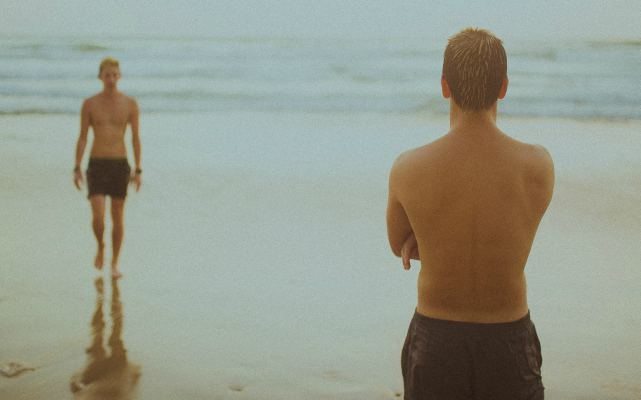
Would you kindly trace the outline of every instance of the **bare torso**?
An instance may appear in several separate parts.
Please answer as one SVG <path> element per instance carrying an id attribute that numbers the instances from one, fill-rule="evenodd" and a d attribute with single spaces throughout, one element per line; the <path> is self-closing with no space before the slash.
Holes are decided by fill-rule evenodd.
<path id="1" fill-rule="evenodd" d="M 126 158 L 127 154 L 124 140 L 127 124 L 131 121 L 132 115 L 136 111 L 135 104 L 133 99 L 121 93 L 118 93 L 108 96 L 103 93 L 100 93 L 86 100 L 88 109 L 89 123 L 93 130 L 94 138 L 90 153 L 90 156 L 94 158 Z"/>
<path id="2" fill-rule="evenodd" d="M 496 129 L 487 131 L 462 132 L 455 129 L 435 142 L 408 152 L 401 156 L 395 164 L 390 184 L 416 238 L 422 266 L 418 278 L 418 312 L 435 318 L 476 322 L 496 322 L 513 321 L 525 315 L 528 311 L 524 269 L 538 225 L 550 201 L 553 182 L 552 162 L 547 152 L 541 147 L 522 143 L 508 137 Z"/>

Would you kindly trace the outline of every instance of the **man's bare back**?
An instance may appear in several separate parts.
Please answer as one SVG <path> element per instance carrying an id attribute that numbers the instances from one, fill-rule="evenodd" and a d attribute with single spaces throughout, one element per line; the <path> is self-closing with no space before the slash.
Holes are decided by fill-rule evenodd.
<path id="1" fill-rule="evenodd" d="M 388 236 L 393 253 L 401 257 L 405 268 L 410 269 L 410 259 L 420 259 L 421 267 L 418 277 L 418 299 L 401 354 L 401 364 L 406 400 L 448 399 L 543 400 L 544 392 L 541 370 L 542 360 L 540 343 L 528 307 L 524 269 L 538 227 L 552 196 L 554 177 L 552 159 L 543 147 L 520 142 L 504 134 L 496 125 L 498 101 L 504 98 L 508 89 L 507 55 L 500 39 L 486 30 L 467 28 L 449 38 L 444 54 L 441 86 L 443 97 L 450 102 L 450 129 L 442 138 L 400 155 L 391 169 L 387 215 Z"/>
<path id="2" fill-rule="evenodd" d="M 408 235 L 415 235 L 422 268 L 418 280 L 418 313 L 442 319 L 475 322 L 500 322 L 517 320 L 528 312 L 524 268 L 537 228 L 551 198 L 553 182 L 553 167 L 548 152 L 541 147 L 519 142 L 502 133 L 493 123 L 478 122 L 472 125 L 474 129 L 454 127 L 447 135 L 425 146 L 406 152 L 398 158 L 391 172 L 389 219 L 407 221 L 407 225 L 391 223 L 389 235 L 393 250 L 398 256 Z"/>

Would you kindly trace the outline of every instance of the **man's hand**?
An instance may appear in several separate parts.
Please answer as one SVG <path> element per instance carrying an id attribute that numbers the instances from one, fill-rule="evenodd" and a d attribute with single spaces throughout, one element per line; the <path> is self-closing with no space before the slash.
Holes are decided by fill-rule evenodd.
<path id="1" fill-rule="evenodd" d="M 401 250 L 401 255 L 403 266 L 405 270 L 409 270 L 411 266 L 410 261 L 411 259 L 420 260 L 417 241 L 413 232 L 407 238 L 403 244 Z"/>
<path id="2" fill-rule="evenodd" d="M 83 177 L 82 173 L 80 169 L 75 169 L 74 172 L 74 176 L 73 180 L 74 184 L 78 190 L 81 190 L 83 183 L 84 180 Z"/>
<path id="3" fill-rule="evenodd" d="M 134 185 L 136 192 L 138 192 L 142 183 L 141 174 L 139 173 L 134 173 L 131 177 L 131 181 Z"/>

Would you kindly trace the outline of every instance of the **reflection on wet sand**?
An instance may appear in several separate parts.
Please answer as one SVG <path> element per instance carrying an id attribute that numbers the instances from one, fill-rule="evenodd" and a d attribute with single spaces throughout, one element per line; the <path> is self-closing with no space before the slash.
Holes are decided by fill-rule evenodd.
<path id="1" fill-rule="evenodd" d="M 140 366 L 130 363 L 127 358 L 126 350 L 122 341 L 123 319 L 123 312 L 117 280 L 112 280 L 112 290 L 110 314 L 112 321 L 112 330 L 108 340 L 108 345 L 111 351 L 108 355 L 104 345 L 104 338 L 105 324 L 103 311 L 104 289 L 103 279 L 99 278 L 95 280 L 96 295 L 96 307 L 91 320 L 92 344 L 86 349 L 87 355 L 87 363 L 83 370 L 79 371 L 72 376 L 70 386 L 75 399 L 92 399 L 99 400 L 120 399 L 124 400 L 135 399 L 137 395 L 136 390 L 138 381 L 141 374 Z"/>

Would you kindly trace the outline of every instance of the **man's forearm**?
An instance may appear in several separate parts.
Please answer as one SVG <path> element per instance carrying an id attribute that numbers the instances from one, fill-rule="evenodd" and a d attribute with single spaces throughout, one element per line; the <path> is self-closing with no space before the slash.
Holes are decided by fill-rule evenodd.
<path id="1" fill-rule="evenodd" d="M 420 257 L 418 249 L 418 245 L 417 240 L 415 235 L 412 231 L 405 240 L 402 247 L 404 250 L 405 248 L 410 259 L 419 260 L 420 260 Z"/>
<path id="2" fill-rule="evenodd" d="M 132 141 L 133 149 L 135 166 L 136 170 L 141 168 L 141 144 L 139 139 L 135 139 Z"/>
<path id="3" fill-rule="evenodd" d="M 80 168 L 80 167 L 84 153 L 86 146 L 86 139 L 79 139 L 77 143 L 76 149 L 75 160 L 75 166 L 76 168 Z"/>

